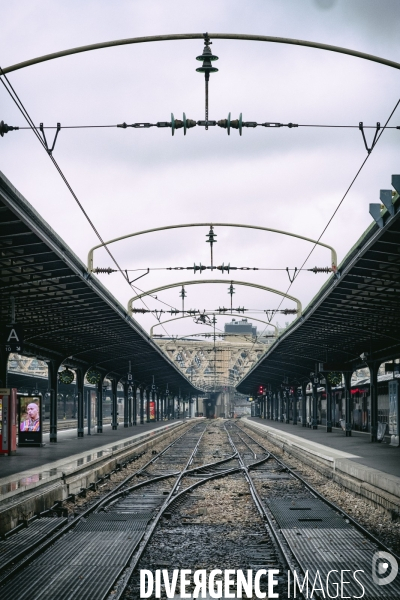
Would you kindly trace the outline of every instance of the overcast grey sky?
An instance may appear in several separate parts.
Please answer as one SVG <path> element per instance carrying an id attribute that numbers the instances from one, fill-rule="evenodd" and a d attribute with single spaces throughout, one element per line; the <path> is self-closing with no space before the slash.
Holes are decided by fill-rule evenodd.
<path id="1" fill-rule="evenodd" d="M 254 224 L 318 238 L 366 155 L 359 129 L 261 128 L 244 130 L 242 138 L 234 130 L 229 137 L 223 129 L 195 127 L 184 137 L 181 130 L 172 138 L 169 129 L 122 129 L 62 130 L 53 154 L 103 237 L 109 239 L 129 232 L 178 223 L 213 221 Z M 216 32 L 258 34 L 303 39 L 338 45 L 400 61 L 399 0 L 233 0 L 201 1 L 129 0 L 101 1 L 20 0 L 2 5 L 1 63 L 2 68 L 26 59 L 75 46 L 128 37 L 174 33 Z M 215 40 L 211 49 L 219 58 L 210 83 L 210 118 L 216 120 L 243 113 L 244 120 L 308 124 L 350 125 L 384 123 L 399 98 L 399 71 L 352 57 L 308 48 L 244 41 Z M 180 119 L 183 111 L 194 120 L 204 119 L 204 80 L 195 57 L 203 52 L 201 39 L 117 47 L 58 59 L 11 73 L 9 78 L 36 124 L 93 125 L 170 120 L 171 111 Z M 10 132 L 0 140 L 1 170 L 83 261 L 97 239 L 31 131 Z M 341 260 L 371 221 L 367 205 L 379 201 L 379 190 L 390 188 L 391 175 L 399 172 L 399 130 L 386 130 L 353 188 L 321 240 L 335 247 Z M 122 267 L 130 269 L 210 264 L 205 227 L 150 235 L 110 246 Z M 311 248 L 308 243 L 275 234 L 218 228 L 214 262 L 238 266 L 272 268 L 300 267 Z M 289 283 L 286 271 L 235 272 L 231 276 L 207 272 L 202 278 L 227 279 L 224 286 L 188 286 L 186 308 L 212 309 L 229 305 L 229 277 L 285 291 Z M 278 307 L 279 296 L 237 286 L 233 304 L 261 310 Z M 328 276 L 303 272 L 289 291 L 306 306 Z M 189 271 L 154 271 L 137 282 L 144 291 L 171 282 L 200 278 Z M 100 278 L 124 305 L 133 293 L 118 273 Z M 1 119 L 14 126 L 25 123 L 4 89 L 0 90 Z M 201 332 L 202 328 L 189 320 L 166 327 L 169 334 Z M 327 250 L 316 248 L 306 266 L 327 266 L 331 257 Z M 172 306 L 181 306 L 178 288 L 157 295 Z M 96 266 L 111 266 L 110 260 L 102 250 L 96 254 Z M 156 321 L 150 315 L 137 318 L 147 330 Z M 161 309 L 162 303 L 147 298 L 146 305 Z M 400 125 L 399 110 L 390 124 Z M 293 317 L 278 317 L 281 324 Z M 286 299 L 281 307 L 294 307 Z"/>

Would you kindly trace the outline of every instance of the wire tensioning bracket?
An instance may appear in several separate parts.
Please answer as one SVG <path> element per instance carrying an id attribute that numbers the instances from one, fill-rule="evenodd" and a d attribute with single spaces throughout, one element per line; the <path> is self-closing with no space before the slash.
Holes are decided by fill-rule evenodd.
<path id="1" fill-rule="evenodd" d="M 293 275 L 291 275 L 288 266 L 286 269 L 290 283 L 294 283 L 293 282 L 296 277 L 297 270 L 298 270 L 296 266 L 294 269 Z"/>
<path id="2" fill-rule="evenodd" d="M 370 154 L 372 151 L 377 141 L 377 139 L 378 133 L 381 128 L 381 126 L 379 122 L 376 123 L 375 133 L 373 139 L 372 144 L 369 148 L 365 136 L 363 122 L 359 122 L 359 128 L 362 134 L 363 140 L 368 154 Z"/>
<path id="3" fill-rule="evenodd" d="M 41 122 L 39 128 L 42 135 L 45 147 L 49 155 L 52 155 L 52 153 L 54 149 L 58 135 L 59 132 L 61 128 L 61 124 L 57 122 L 57 127 L 54 139 L 53 138 L 53 143 L 51 148 L 49 148 L 44 130 L 43 122 L 42 124 Z"/>

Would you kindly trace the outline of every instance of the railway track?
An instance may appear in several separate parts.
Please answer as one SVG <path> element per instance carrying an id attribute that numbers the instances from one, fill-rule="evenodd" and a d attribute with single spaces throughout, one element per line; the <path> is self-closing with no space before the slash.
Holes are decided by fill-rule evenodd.
<path id="1" fill-rule="evenodd" d="M 12 537 L 21 547 L 19 558 L 25 550 L 25 558 L 15 561 L 0 578 L 0 597 L 4 600 L 63 600 L 139 599 L 139 573 L 141 569 L 163 569 L 171 579 L 173 569 L 207 570 L 218 569 L 246 570 L 275 569 L 279 574 L 275 590 L 280 597 L 327 597 L 326 590 L 318 591 L 319 580 L 325 582 L 329 570 L 329 591 L 334 597 L 335 584 L 341 585 L 341 571 L 365 571 L 368 577 L 358 577 L 365 590 L 364 598 L 400 598 L 400 587 L 396 583 L 383 587 L 372 584 L 370 575 L 373 555 L 384 547 L 336 507 L 326 501 L 294 472 L 253 437 L 233 422 L 208 422 L 200 421 L 171 443 L 73 521 L 47 523 L 49 530 L 54 526 L 47 539 L 35 545 L 32 526 Z M 361 597 L 360 582 L 349 576 L 344 595 Z M 294 579 L 304 591 L 292 596 Z M 260 591 L 267 591 L 267 577 L 260 578 Z M 166 597 L 165 588 L 160 586 L 161 597 Z M 41 576 L 32 578 L 32 572 Z"/>
<path id="2" fill-rule="evenodd" d="M 372 577 L 373 561 L 378 552 L 385 552 L 390 555 L 391 551 L 361 525 L 340 508 L 325 498 L 294 471 L 267 449 L 249 433 L 235 423 L 230 423 L 227 428 L 231 439 L 232 448 L 242 455 L 243 467 L 250 487 L 281 550 L 284 554 L 293 576 L 294 567 L 297 562 L 298 568 L 296 575 L 300 573 L 306 597 L 329 597 L 327 590 L 334 596 L 335 590 L 341 590 L 342 597 L 362 597 L 369 600 L 377 600 L 378 598 L 393 599 L 400 597 L 400 584 L 395 581 L 391 584 L 383 586 L 376 584 Z M 266 461 L 255 462 L 257 455 L 263 452 L 269 457 Z M 343 585 L 343 572 L 349 580 Z M 326 583 L 329 574 L 329 590 Z M 322 588 L 319 592 L 316 587 Z"/>

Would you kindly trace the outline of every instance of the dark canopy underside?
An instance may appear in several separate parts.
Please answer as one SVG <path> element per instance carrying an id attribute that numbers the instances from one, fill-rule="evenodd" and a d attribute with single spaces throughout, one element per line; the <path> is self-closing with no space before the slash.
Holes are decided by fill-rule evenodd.
<path id="1" fill-rule="evenodd" d="M 397 193 L 393 205 L 395 215 L 384 212 L 382 229 L 374 222 L 351 250 L 339 267 L 339 278 L 331 277 L 308 306 L 301 317 L 293 323 L 239 384 L 238 391 L 252 395 L 258 386 L 269 383 L 273 386 L 279 386 L 283 383 L 300 383 L 310 379 L 310 373 L 315 371 L 316 363 L 324 363 L 326 370 L 352 370 L 366 365 L 359 355 L 366 354 L 367 361 L 383 362 L 400 356 L 400 202 Z"/>
<path id="2" fill-rule="evenodd" d="M 168 383 L 170 391 L 177 393 L 180 387 L 182 394 L 193 394 L 197 391 L 150 339 L 147 334 L 97 279 L 88 273 L 84 265 L 46 223 L 41 218 L 4 176 L 0 172 L 0 289 L 1 307 L 0 318 L 2 329 L 11 319 L 11 297 L 15 297 L 16 321 L 24 327 L 24 354 L 33 355 L 43 360 L 54 359 L 72 367 L 95 367 L 104 374 L 121 379 L 127 374 L 130 360 L 135 383 L 151 385 L 153 374 L 157 388 L 164 391 Z"/>

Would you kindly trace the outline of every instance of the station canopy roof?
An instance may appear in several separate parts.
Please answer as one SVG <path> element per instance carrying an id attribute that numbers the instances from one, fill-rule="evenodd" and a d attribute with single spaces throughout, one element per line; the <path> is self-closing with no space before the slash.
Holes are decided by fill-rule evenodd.
<path id="1" fill-rule="evenodd" d="M 339 266 L 338 277 L 332 275 L 303 312 L 282 334 L 237 386 L 238 391 L 247 394 L 252 394 L 262 385 L 270 384 L 272 389 L 286 384 L 291 385 L 309 381 L 313 372 L 350 371 L 367 366 L 366 361 L 382 362 L 400 357 L 400 201 L 398 193 L 393 193 L 391 209 L 382 211 L 379 225 L 375 220 L 353 247 Z M 397 190 L 400 176 L 393 176 Z"/>
<path id="2" fill-rule="evenodd" d="M 85 266 L 4 176 L 0 172 L 0 258 L 1 262 L 0 281 L 1 308 L 0 317 L 2 328 L 11 321 L 11 296 L 15 299 L 16 322 L 22 326 L 24 331 L 23 354 L 34 356 L 42 360 L 56 359 L 73 368 L 85 368 L 94 367 L 102 373 L 120 379 L 126 376 L 130 360 L 134 381 L 138 384 L 151 385 L 153 376 L 159 391 L 165 391 L 167 384 L 172 393 L 193 394 L 199 392 L 161 351 L 136 321 L 129 316 L 124 308 L 96 278 L 88 272 Z"/>

